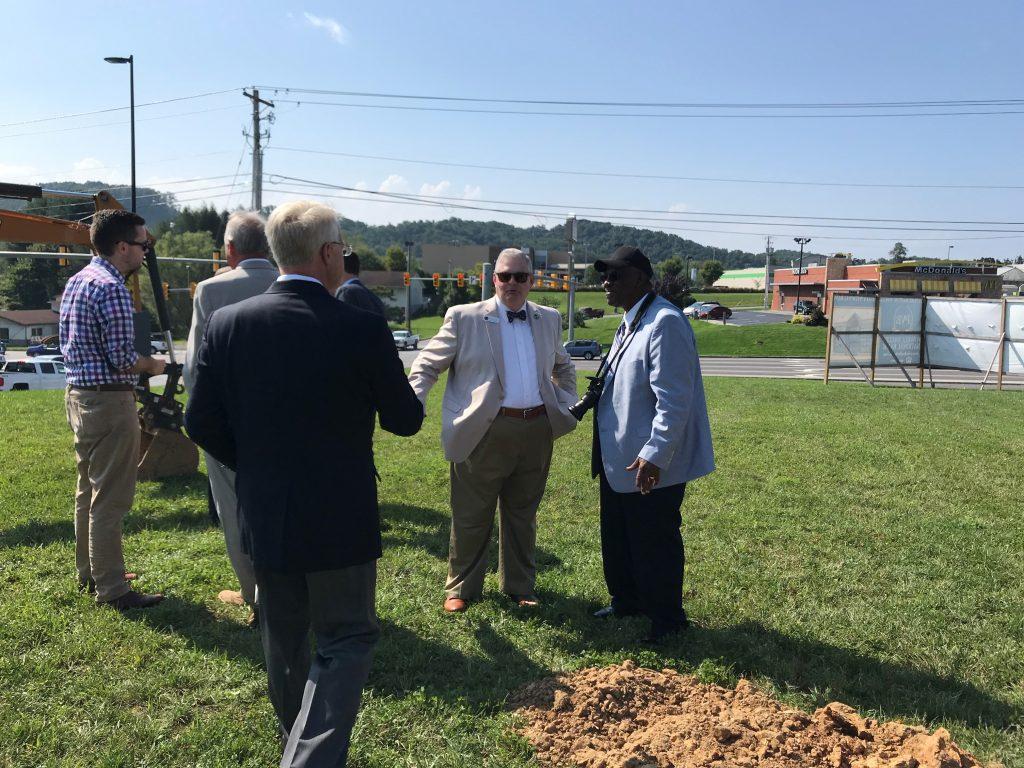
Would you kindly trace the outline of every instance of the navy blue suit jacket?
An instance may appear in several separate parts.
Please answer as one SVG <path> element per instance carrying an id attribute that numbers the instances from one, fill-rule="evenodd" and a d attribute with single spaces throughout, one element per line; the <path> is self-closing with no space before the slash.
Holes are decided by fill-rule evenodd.
<path id="1" fill-rule="evenodd" d="M 290 573 L 330 570 L 368 562 L 381 556 L 380 527 L 372 449 L 372 412 L 377 411 L 384 430 L 401 435 L 414 435 L 423 423 L 424 411 L 408 382 L 385 319 L 339 302 L 319 284 L 306 281 L 276 282 L 267 292 L 213 312 L 197 360 L 192 391 L 185 414 L 185 424 L 191 438 L 211 455 L 237 472 L 236 487 L 243 543 L 258 569 Z"/>

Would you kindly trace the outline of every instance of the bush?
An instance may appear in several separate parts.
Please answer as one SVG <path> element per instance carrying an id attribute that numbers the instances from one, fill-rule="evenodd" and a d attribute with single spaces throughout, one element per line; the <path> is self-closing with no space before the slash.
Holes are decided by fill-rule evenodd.
<path id="1" fill-rule="evenodd" d="M 806 317 L 803 323 L 808 326 L 827 326 L 828 322 L 827 318 L 822 310 L 820 306 L 815 306 Z"/>
<path id="2" fill-rule="evenodd" d="M 586 318 L 582 311 L 583 310 L 576 310 L 573 315 L 575 328 L 586 328 Z M 562 330 L 568 330 L 568 316 L 566 312 L 561 312 L 562 324 Z"/>

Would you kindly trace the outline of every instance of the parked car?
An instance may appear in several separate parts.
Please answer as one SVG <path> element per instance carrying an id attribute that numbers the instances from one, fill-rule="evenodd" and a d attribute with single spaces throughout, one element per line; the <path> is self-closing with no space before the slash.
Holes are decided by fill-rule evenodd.
<path id="1" fill-rule="evenodd" d="M 39 343 L 29 346 L 26 350 L 27 357 L 35 357 L 41 355 L 60 355 L 59 338 L 56 334 L 41 339 Z"/>
<path id="2" fill-rule="evenodd" d="M 706 304 L 701 307 L 698 314 L 698 319 L 715 320 L 725 320 L 731 317 L 733 313 L 731 309 L 718 303 Z"/>
<path id="3" fill-rule="evenodd" d="M 8 361 L 0 369 L 0 391 L 16 391 L 44 389 L 63 389 L 66 383 L 64 362 L 47 359 L 34 359 L 32 360 Z"/>
<path id="4" fill-rule="evenodd" d="M 393 332 L 393 338 L 397 348 L 405 350 L 412 349 L 417 350 L 420 337 L 405 330 L 397 330 Z"/>
<path id="5" fill-rule="evenodd" d="M 0 367 L 6 362 L 6 355 L 5 357 L 6 349 L 6 345 L 4 341 L 0 341 Z"/>
<path id="6" fill-rule="evenodd" d="M 602 318 L 605 314 L 605 310 L 600 308 L 584 307 L 581 312 L 585 318 L 590 319 Z"/>
<path id="7" fill-rule="evenodd" d="M 720 304 L 717 301 L 705 302 L 696 301 L 683 310 L 684 315 L 688 317 L 694 318 L 698 317 L 700 312 L 703 307 L 708 307 Z"/>
<path id="8" fill-rule="evenodd" d="M 797 314 L 808 315 L 817 305 L 814 301 L 806 300 L 800 300 L 794 303 L 794 313 Z"/>
<path id="9" fill-rule="evenodd" d="M 602 346 L 597 340 L 576 339 L 563 345 L 565 350 L 571 357 L 582 357 L 587 360 L 591 360 L 602 355 Z"/>
<path id="10" fill-rule="evenodd" d="M 150 350 L 150 354 L 167 353 L 168 349 L 166 341 L 162 334 L 156 333 L 151 335 Z"/>

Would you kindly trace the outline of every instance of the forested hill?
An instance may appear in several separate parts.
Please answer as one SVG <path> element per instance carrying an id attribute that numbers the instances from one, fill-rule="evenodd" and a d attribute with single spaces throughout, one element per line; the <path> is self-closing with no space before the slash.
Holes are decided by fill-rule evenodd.
<path id="1" fill-rule="evenodd" d="M 73 198 L 43 198 L 29 202 L 12 199 L 0 199 L 0 208 L 11 210 L 24 210 L 28 208 L 32 213 L 59 218 L 78 219 L 93 210 L 92 202 L 78 202 Z M 138 187 L 136 191 L 137 210 L 151 228 L 162 222 L 174 220 L 179 213 L 174 194 L 161 191 L 147 187 Z M 100 181 L 74 182 L 64 181 L 62 182 L 48 182 L 37 185 L 45 189 L 91 193 L 101 189 L 109 191 L 126 209 L 130 208 L 131 190 L 129 186 L 121 185 L 113 185 Z"/>
<path id="2" fill-rule="evenodd" d="M 484 222 L 450 218 L 442 221 L 416 221 L 390 225 L 371 226 L 357 221 L 342 219 L 343 230 L 349 238 L 360 238 L 378 253 L 383 253 L 392 245 L 402 246 L 406 241 L 421 243 L 451 243 L 485 245 L 528 245 L 537 249 L 562 250 L 566 248 L 563 226 L 523 228 L 495 221 Z M 655 263 L 675 255 L 685 260 L 688 256 L 696 262 L 716 259 L 727 269 L 764 265 L 764 252 L 756 253 L 711 247 L 673 234 L 647 229 L 627 227 L 581 219 L 579 223 L 580 254 L 591 260 L 611 253 L 620 244 L 636 245 Z M 774 264 L 786 263 L 795 253 L 785 250 L 775 250 Z"/>

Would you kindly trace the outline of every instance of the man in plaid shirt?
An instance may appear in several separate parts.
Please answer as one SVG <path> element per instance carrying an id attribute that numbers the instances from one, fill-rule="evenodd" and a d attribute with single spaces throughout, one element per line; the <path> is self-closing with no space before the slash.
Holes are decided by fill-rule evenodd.
<path id="1" fill-rule="evenodd" d="M 59 327 L 61 351 L 66 362 L 66 414 L 74 436 L 78 475 L 75 503 L 76 565 L 80 589 L 95 592 L 97 602 L 123 610 L 153 606 L 162 600 L 162 594 L 147 595 L 132 590 L 126 579 L 122 543 L 122 520 L 133 504 L 141 432 L 135 408 L 134 377 L 139 374 L 158 375 L 164 372 L 164 361 L 138 355 L 134 348 L 133 305 L 125 280 L 142 266 L 149 244 L 144 219 L 125 210 L 103 210 L 96 214 L 89 233 L 95 254 L 90 263 L 68 281 L 62 298 Z"/>

